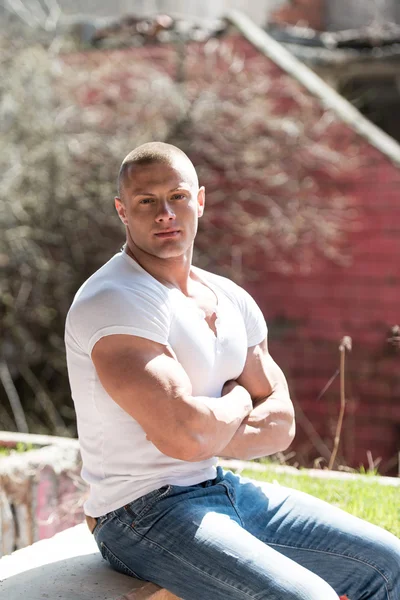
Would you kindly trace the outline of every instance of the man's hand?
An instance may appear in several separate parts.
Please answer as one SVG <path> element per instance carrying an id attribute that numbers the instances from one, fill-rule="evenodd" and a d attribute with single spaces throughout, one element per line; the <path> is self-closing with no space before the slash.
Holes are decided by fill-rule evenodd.
<path id="1" fill-rule="evenodd" d="M 241 385 L 235 380 L 228 380 L 224 385 L 221 393 L 221 397 L 225 397 L 229 394 L 233 402 L 234 401 L 239 402 L 239 406 L 242 406 L 245 413 L 244 418 L 247 418 L 253 410 L 253 402 L 250 394 L 245 387 Z"/>
<path id="2" fill-rule="evenodd" d="M 254 404 L 251 396 L 248 390 L 244 386 L 239 384 L 236 380 L 228 380 L 224 385 L 221 394 L 221 398 L 229 394 L 234 398 L 240 401 L 244 402 L 244 409 L 246 412 L 246 417 L 248 417 L 254 408 Z"/>

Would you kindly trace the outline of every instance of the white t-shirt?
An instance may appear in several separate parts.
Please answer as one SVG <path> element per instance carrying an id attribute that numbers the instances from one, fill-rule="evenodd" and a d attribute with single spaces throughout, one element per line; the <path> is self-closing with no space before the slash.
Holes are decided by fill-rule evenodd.
<path id="1" fill-rule="evenodd" d="M 197 462 L 186 462 L 163 454 L 147 439 L 144 431 L 137 421 L 116 404 L 103 388 L 91 359 L 91 352 L 97 341 L 104 336 L 115 334 L 128 334 L 146 338 L 171 347 L 191 380 L 193 396 L 220 397 L 224 383 L 239 376 L 243 369 L 248 348 L 261 342 L 268 333 L 263 314 L 247 292 L 229 280 L 194 267 L 193 272 L 218 296 L 216 336 L 205 321 L 204 314 L 193 301 L 176 288 L 168 288 L 155 279 L 127 254 L 123 251 L 111 259 L 85 282 L 76 295 L 67 317 L 65 337 L 69 378 L 77 416 L 78 432 L 83 463 L 82 476 L 91 489 L 84 506 L 86 514 L 97 517 L 116 509 L 155 489 L 167 484 L 190 485 L 215 477 L 217 459 L 213 458 Z"/>

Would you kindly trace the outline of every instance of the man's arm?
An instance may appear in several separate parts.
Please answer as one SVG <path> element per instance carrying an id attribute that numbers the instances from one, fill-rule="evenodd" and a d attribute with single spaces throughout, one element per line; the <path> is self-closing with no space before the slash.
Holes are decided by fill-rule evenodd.
<path id="1" fill-rule="evenodd" d="M 172 350 L 165 346 L 147 339 L 129 335 L 110 335 L 102 338 L 95 344 L 91 356 L 102 385 L 114 401 L 141 425 L 148 438 L 162 453 L 175 458 L 188 461 L 198 461 L 217 455 L 227 446 L 244 419 L 253 408 L 250 394 L 239 384 L 222 398 L 194 397 L 188 376 L 174 355 Z"/>
<path id="2" fill-rule="evenodd" d="M 244 369 L 237 382 L 249 392 L 252 398 L 254 407 L 250 414 L 246 417 L 229 443 L 220 454 L 220 456 L 248 460 L 273 454 L 286 449 L 293 440 L 295 433 L 294 411 L 285 377 L 278 365 L 274 362 L 268 351 L 267 339 L 260 344 L 249 348 Z M 224 391 L 229 390 L 231 386 L 230 382 L 225 386 Z"/>

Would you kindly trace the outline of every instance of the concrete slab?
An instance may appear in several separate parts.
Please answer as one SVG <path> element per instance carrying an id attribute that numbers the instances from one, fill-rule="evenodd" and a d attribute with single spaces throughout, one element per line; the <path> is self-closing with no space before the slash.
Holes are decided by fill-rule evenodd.
<path id="1" fill-rule="evenodd" d="M 175 595 L 153 584 L 135 579 L 116 572 L 103 560 L 95 542 L 86 525 L 80 524 L 55 535 L 53 538 L 42 540 L 2 558 L 0 562 L 0 600 L 22 600 L 26 598 L 32 600 L 179 600 Z"/>

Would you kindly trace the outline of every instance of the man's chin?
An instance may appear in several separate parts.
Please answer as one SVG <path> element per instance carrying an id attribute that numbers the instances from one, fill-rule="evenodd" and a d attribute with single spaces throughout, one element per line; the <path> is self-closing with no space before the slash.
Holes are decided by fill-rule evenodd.
<path id="1" fill-rule="evenodd" d="M 169 259 L 176 259 L 185 254 L 185 251 L 181 249 L 165 248 L 166 249 L 156 251 L 153 255 L 158 258 L 166 260 Z"/>
<path id="2" fill-rule="evenodd" d="M 177 258 L 181 256 L 186 254 L 189 249 L 186 244 L 180 243 L 176 240 L 166 240 L 158 246 L 152 248 L 151 253 L 161 259 L 170 259 Z"/>
<path id="3" fill-rule="evenodd" d="M 133 253 L 140 260 L 141 255 L 155 258 L 165 260 L 172 259 L 176 259 L 187 254 L 190 250 L 190 246 L 188 247 L 184 244 L 170 242 L 166 243 L 166 240 L 163 244 L 157 245 L 146 245 L 140 246 L 135 244 L 135 249 L 131 248 Z"/>

